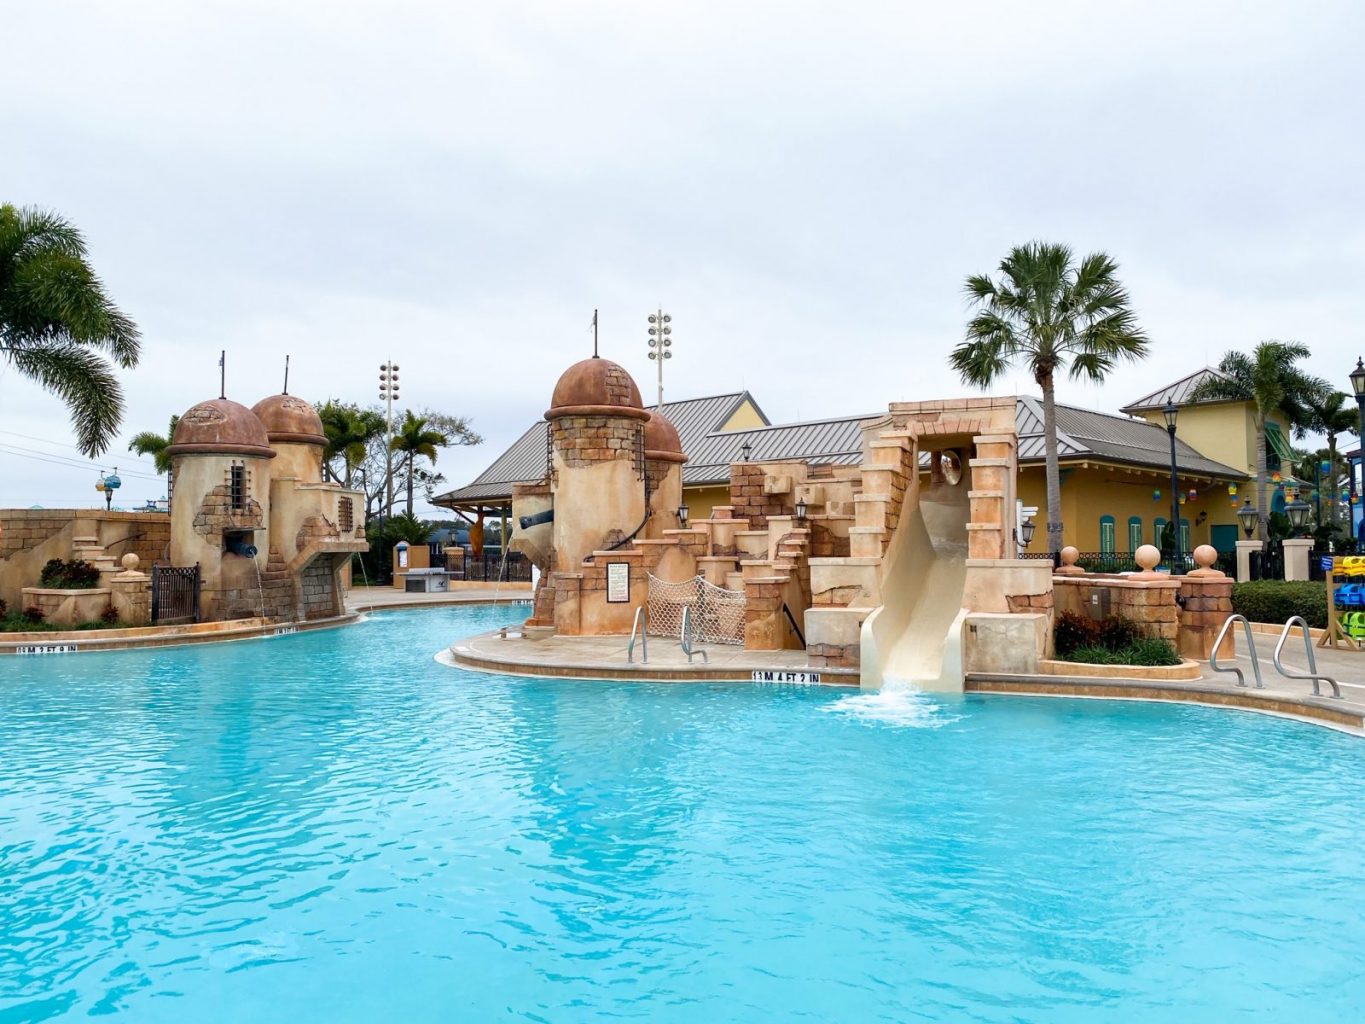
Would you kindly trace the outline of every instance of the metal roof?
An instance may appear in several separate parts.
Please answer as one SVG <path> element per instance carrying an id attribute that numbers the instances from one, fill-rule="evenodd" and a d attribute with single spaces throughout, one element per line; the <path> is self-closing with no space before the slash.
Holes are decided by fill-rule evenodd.
<path id="1" fill-rule="evenodd" d="M 1190 396 L 1193 390 L 1206 380 L 1225 377 L 1221 372 L 1213 368 L 1204 367 L 1160 389 L 1134 401 L 1123 407 L 1120 411 L 1127 413 L 1164 408 L 1165 404 L 1172 403 L 1178 406 L 1191 403 Z M 1220 399 L 1201 399 L 1200 402 L 1222 401 Z"/>
<path id="2" fill-rule="evenodd" d="M 1061 459 L 1089 458 L 1151 468 L 1168 469 L 1170 464 L 1170 440 L 1165 428 L 1139 419 L 1112 415 L 1059 404 L 1056 408 L 1058 453 Z M 1021 463 L 1040 462 L 1045 459 L 1042 401 L 1030 396 L 1020 396 L 1016 412 L 1016 427 L 1019 437 L 1019 458 Z M 1177 468 L 1187 474 L 1236 479 L 1246 478 L 1244 472 L 1207 458 L 1176 437 Z"/>
<path id="3" fill-rule="evenodd" d="M 754 461 L 793 459 L 818 464 L 858 465 L 863 461 L 862 428 L 864 424 L 886 416 L 880 413 L 709 434 L 696 449 L 688 450 L 689 462 L 683 467 L 683 483 L 688 486 L 710 484 L 729 483 L 731 464 L 744 459 L 742 447 L 747 441 L 750 445 L 749 460 Z"/>
<path id="4" fill-rule="evenodd" d="M 863 460 L 862 427 L 887 415 L 879 413 L 722 432 L 718 429 L 749 394 L 742 392 L 668 404 L 664 411 L 677 428 L 689 462 L 682 468 L 685 487 L 728 484 L 731 464 L 743 460 L 742 444 L 749 442 L 751 461 L 802 460 L 815 464 L 859 465 Z M 1088 459 L 1155 469 L 1169 469 L 1169 436 L 1163 427 L 1135 418 L 1102 413 L 1060 404 L 1056 405 L 1059 457 L 1066 462 Z M 439 496 L 434 503 L 441 505 L 497 503 L 509 500 L 512 484 L 541 480 L 545 472 L 548 423 L 538 422 L 469 486 Z M 1045 460 L 1042 402 L 1037 397 L 1020 396 L 1015 407 L 1021 465 L 1037 464 Z M 1242 480 L 1246 473 L 1207 458 L 1177 438 L 1177 466 L 1183 474 Z"/>
<path id="5" fill-rule="evenodd" d="M 542 480 L 546 472 L 549 424 L 542 419 L 533 424 L 519 439 L 468 485 L 437 496 L 432 503 L 447 507 L 483 502 L 504 503 L 510 499 L 512 484 Z M 766 424 L 767 418 L 749 392 L 741 391 L 664 404 L 664 413 L 678 432 L 684 452 L 692 453 L 705 437 L 718 430 L 747 400 Z"/>

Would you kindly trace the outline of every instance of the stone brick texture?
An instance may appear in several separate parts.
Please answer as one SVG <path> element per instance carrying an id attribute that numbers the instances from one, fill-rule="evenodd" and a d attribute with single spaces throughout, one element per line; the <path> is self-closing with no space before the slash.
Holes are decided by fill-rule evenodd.
<path id="1" fill-rule="evenodd" d="M 810 668 L 858 668 L 860 664 L 860 645 L 812 644 L 807 649 Z"/>
<path id="2" fill-rule="evenodd" d="M 643 421 L 636 419 L 611 416 L 561 416 L 552 421 L 553 444 L 565 465 L 577 467 L 621 459 L 633 460 L 638 472 L 644 474 L 643 437 Z"/>
<path id="3" fill-rule="evenodd" d="M 264 527 L 263 513 L 260 504 L 253 499 L 247 498 L 242 509 L 232 508 L 230 488 L 226 483 L 214 488 L 203 497 L 193 522 L 195 531 L 215 543 L 220 542 L 224 532 L 239 530 L 258 530 Z"/>
<path id="4" fill-rule="evenodd" d="M 340 532 L 337 525 L 327 520 L 325 516 L 317 515 L 312 515 L 305 518 L 298 531 L 295 538 L 295 549 L 301 552 L 311 541 L 340 538 Z"/>

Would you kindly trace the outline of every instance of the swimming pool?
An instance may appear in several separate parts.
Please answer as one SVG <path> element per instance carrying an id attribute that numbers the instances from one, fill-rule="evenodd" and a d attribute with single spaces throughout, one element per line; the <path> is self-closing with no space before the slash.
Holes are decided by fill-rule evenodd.
<path id="1" fill-rule="evenodd" d="M 727 685 L 522 680 L 472 674 L 437 665 L 431 654 L 460 636 L 518 619 L 525 610 L 482 607 L 383 613 L 355 627 L 236 644 L 0 661 L 0 1023 L 119 1013 L 134 1021 L 739 1021 L 1359 1021 L 1365 1002 L 1365 743 L 1324 729 L 1245 713 L 1179 705 L 989 697 L 950 701 Z"/>

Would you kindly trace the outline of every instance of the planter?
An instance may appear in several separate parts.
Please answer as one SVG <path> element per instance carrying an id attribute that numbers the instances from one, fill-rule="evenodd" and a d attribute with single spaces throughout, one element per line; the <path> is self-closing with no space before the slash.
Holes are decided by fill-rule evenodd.
<path id="1" fill-rule="evenodd" d="M 45 622 L 53 625 L 72 626 L 82 623 L 99 620 L 110 606 L 111 588 L 74 589 L 22 588 L 22 610 L 35 607 L 43 613 Z"/>
<path id="2" fill-rule="evenodd" d="M 1174 680 L 1196 680 L 1202 677 L 1202 668 L 1199 662 L 1191 660 L 1182 660 L 1180 664 L 1165 666 L 1109 665 L 1053 660 L 1040 660 L 1039 667 L 1041 672 L 1051 675 L 1105 679 Z"/>

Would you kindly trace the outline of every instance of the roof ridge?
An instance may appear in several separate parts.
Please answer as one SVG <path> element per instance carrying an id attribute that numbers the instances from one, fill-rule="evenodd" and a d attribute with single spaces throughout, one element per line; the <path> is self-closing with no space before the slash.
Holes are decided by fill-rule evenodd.
<path id="1" fill-rule="evenodd" d="M 1210 373 L 1220 377 L 1227 377 L 1219 368 L 1206 365 L 1155 389 L 1144 395 L 1121 406 L 1121 410 L 1140 408 L 1147 402 L 1163 392 L 1175 390 L 1181 385 L 1204 373 Z"/>
<path id="2" fill-rule="evenodd" d="M 1041 399 L 1030 395 L 1017 395 L 1015 401 L 1031 403 L 1034 407 L 1033 412 L 1038 420 L 1044 434 L 1046 429 L 1045 418 Z M 1057 439 L 1059 446 L 1064 441 L 1078 448 L 1086 448 L 1086 446 L 1079 444 L 1071 434 L 1057 427 Z M 1060 407 L 1069 409 L 1074 407 L 1068 406 L 1063 403 Z M 1060 405 L 1054 399 L 1054 406 Z M 1017 428 L 1017 410 L 1016 412 L 1016 430 Z"/>
<path id="3" fill-rule="evenodd" d="M 871 414 L 859 414 L 821 418 L 817 419 L 774 424 L 770 423 L 760 427 L 749 427 L 726 431 L 715 430 L 707 433 L 704 438 L 723 437 L 736 437 L 745 434 L 817 425 L 819 424 L 871 420 L 883 417 L 887 413 L 880 412 Z"/>

